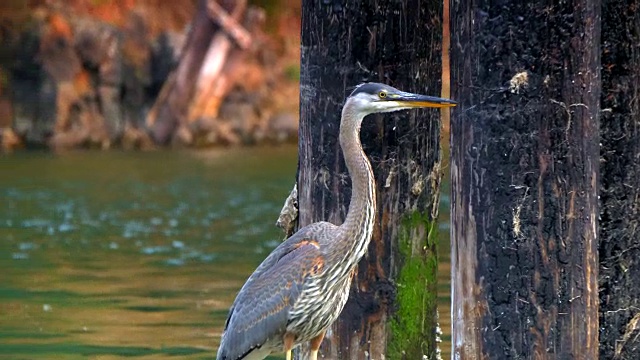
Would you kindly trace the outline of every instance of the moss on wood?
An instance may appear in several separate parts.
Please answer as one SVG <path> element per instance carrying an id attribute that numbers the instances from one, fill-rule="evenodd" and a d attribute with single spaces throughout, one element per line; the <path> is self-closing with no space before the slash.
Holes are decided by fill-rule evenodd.
<path id="1" fill-rule="evenodd" d="M 433 334 L 429 334 L 436 326 L 435 308 L 437 304 L 437 271 L 438 267 L 437 250 L 437 222 L 431 219 L 430 215 L 416 211 L 405 218 L 400 227 L 398 243 L 399 252 L 402 257 L 402 264 L 399 270 L 397 282 L 397 309 L 390 324 L 391 330 L 391 336 L 388 349 L 388 359 L 411 359 L 436 358 L 436 346 Z M 415 237 L 423 237 L 416 241 Z"/>

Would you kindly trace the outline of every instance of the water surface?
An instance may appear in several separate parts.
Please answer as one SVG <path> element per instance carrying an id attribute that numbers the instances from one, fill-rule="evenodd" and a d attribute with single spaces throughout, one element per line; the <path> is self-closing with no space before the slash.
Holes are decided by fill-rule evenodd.
<path id="1" fill-rule="evenodd" d="M 33 152 L 16 154 L 0 158 L 0 359 L 117 359 L 125 357 L 143 359 L 212 359 L 229 306 L 239 288 L 256 266 L 281 239 L 282 233 L 274 225 L 282 204 L 294 182 L 297 159 L 295 146 L 282 147 L 188 152 L 125 153 L 121 152 L 84 152 L 61 155 Z M 448 226 L 442 225 L 441 317 L 443 330 L 448 333 Z M 445 334 L 443 348 L 446 359 L 449 352 L 448 338 Z M 449 208 L 446 195 L 441 208 Z"/>
<path id="2" fill-rule="evenodd" d="M 212 358 L 229 305 L 247 275 L 280 240 L 282 234 L 273 226 L 283 201 L 295 180 L 296 150 L 293 146 L 255 150 L 224 150 L 207 152 L 97 153 L 77 153 L 60 156 L 44 153 L 26 153 L 0 158 L 0 357 L 8 359 L 61 359 L 138 357 L 148 359 L 175 356 L 186 359 Z"/>

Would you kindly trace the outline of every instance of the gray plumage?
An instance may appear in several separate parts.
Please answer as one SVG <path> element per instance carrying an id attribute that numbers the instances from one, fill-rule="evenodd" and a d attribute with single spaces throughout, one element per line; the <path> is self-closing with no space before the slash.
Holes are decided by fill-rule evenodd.
<path id="1" fill-rule="evenodd" d="M 292 348 L 304 342 L 312 341 L 311 359 L 316 360 L 318 348 L 326 330 L 338 317 L 347 300 L 354 269 L 366 251 L 371 238 L 375 216 L 375 183 L 370 163 L 363 151 L 359 137 L 361 122 L 366 115 L 378 112 L 386 112 L 417 107 L 436 107 L 455 106 L 455 101 L 403 92 L 383 84 L 369 83 L 358 86 L 348 98 L 343 109 L 339 138 L 344 157 L 352 182 L 352 196 L 345 221 L 339 226 L 326 222 L 318 222 L 304 227 L 282 243 L 267 257 L 249 278 L 238 294 L 231 308 L 217 355 L 218 360 L 260 360 L 272 352 L 285 351 L 289 360 Z"/>

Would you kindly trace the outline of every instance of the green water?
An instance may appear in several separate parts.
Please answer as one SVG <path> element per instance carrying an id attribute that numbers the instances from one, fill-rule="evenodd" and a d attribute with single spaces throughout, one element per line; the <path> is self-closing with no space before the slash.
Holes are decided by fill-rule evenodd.
<path id="1" fill-rule="evenodd" d="M 282 234 L 274 225 L 282 204 L 294 182 L 297 159 L 296 148 L 286 147 L 225 150 L 201 152 L 153 152 L 147 153 L 85 152 L 60 155 L 32 152 L 0 157 L 0 359 L 119 359 L 124 357 L 142 359 L 213 359 L 228 309 L 239 288 L 256 266 L 281 239 Z M 440 277 L 443 281 L 441 307 L 442 328 L 448 333 L 448 258 L 444 253 Z M 443 347 L 445 358 L 449 352 L 446 335 Z M 441 226 L 444 243 L 449 227 Z M 443 208 L 448 208 L 448 197 L 444 196 Z"/>

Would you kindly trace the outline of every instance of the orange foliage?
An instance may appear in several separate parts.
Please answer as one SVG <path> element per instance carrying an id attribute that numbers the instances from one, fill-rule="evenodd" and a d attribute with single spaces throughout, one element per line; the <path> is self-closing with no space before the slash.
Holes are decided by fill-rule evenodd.
<path id="1" fill-rule="evenodd" d="M 85 5 L 89 5 L 88 13 L 93 16 L 106 22 L 118 25 L 122 25 L 122 21 L 130 11 L 132 11 L 135 5 L 136 0 L 112 0 L 110 1 L 93 1 L 85 2 Z"/>
<path id="2" fill-rule="evenodd" d="M 0 0 L 0 19 L 8 21 L 15 25 L 29 22 L 32 17 L 37 15 L 39 11 L 46 10 L 57 11 L 92 17 L 104 22 L 120 27 L 126 26 L 127 19 L 132 12 L 137 12 L 143 16 L 151 36 L 154 37 L 166 30 L 182 31 L 191 20 L 196 10 L 197 0 L 179 0 L 175 1 L 165 0 L 50 0 L 12 1 Z M 56 25 L 61 25 L 59 30 L 64 31 L 64 24 L 57 21 L 61 18 L 55 18 Z"/>
<path id="3" fill-rule="evenodd" d="M 93 91 L 90 74 L 89 75 L 88 71 L 83 69 L 76 75 L 73 81 L 74 88 L 79 97 L 92 93 Z"/>
<path id="4" fill-rule="evenodd" d="M 70 41 L 73 39 L 73 35 L 71 27 L 68 22 L 61 14 L 57 13 L 53 13 L 49 16 L 48 21 L 49 25 L 48 34 L 51 38 L 62 38 L 66 39 Z"/>
<path id="5" fill-rule="evenodd" d="M 182 30 L 192 18 L 196 8 L 197 0 L 184 0 L 178 1 L 156 0 L 68 0 L 63 2 L 66 7 L 78 13 L 83 13 L 119 27 L 125 26 L 129 15 L 132 11 L 136 11 L 142 14 L 146 21 L 151 35 L 156 36 L 161 32 L 168 29 L 177 30 Z"/>

